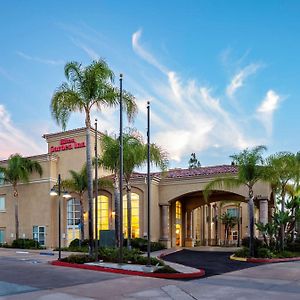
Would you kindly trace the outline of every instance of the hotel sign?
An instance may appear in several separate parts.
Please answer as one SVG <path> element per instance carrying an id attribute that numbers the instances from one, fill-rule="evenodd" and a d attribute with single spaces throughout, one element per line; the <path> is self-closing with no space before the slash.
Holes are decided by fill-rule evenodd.
<path id="1" fill-rule="evenodd" d="M 67 138 L 65 139 L 61 139 L 60 141 L 60 145 L 58 146 L 51 146 L 50 149 L 50 153 L 58 152 L 63 151 L 75 149 L 81 148 L 85 148 L 86 146 L 85 142 L 76 142 L 74 138 Z"/>

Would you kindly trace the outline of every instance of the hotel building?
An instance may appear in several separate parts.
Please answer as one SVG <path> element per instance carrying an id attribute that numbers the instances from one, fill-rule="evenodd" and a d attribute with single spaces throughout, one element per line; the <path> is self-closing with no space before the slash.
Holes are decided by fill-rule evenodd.
<path id="1" fill-rule="evenodd" d="M 162 241 L 167 247 L 184 246 L 191 247 L 195 245 L 222 245 L 225 241 L 224 225 L 220 219 L 221 215 L 226 212 L 233 216 L 239 216 L 239 224 L 232 228 L 228 238 L 230 244 L 236 244 L 238 239 L 248 235 L 248 215 L 247 202 L 248 190 L 244 187 L 214 190 L 206 201 L 203 196 L 203 190 L 208 182 L 219 176 L 234 175 L 238 172 L 236 166 L 226 165 L 190 169 L 171 169 L 166 174 L 154 173 L 151 176 L 151 241 Z M 28 183 L 20 183 L 18 187 L 19 195 L 18 199 L 20 228 L 19 233 L 20 238 L 28 238 L 37 240 L 40 244 L 48 248 L 58 247 L 58 197 L 49 196 L 50 189 L 57 183 L 58 173 L 63 180 L 70 179 L 69 170 L 80 171 L 86 160 L 85 128 L 62 132 L 49 134 L 43 136 L 48 145 L 48 153 L 30 157 L 29 159 L 38 161 L 41 165 L 43 170 L 42 177 L 35 173 L 31 175 Z M 147 195 L 146 174 L 134 173 L 132 177 L 132 237 L 145 237 L 147 233 Z M 2 181 L 0 185 L 0 243 L 12 243 L 15 237 L 14 200 L 12 186 Z M 73 193 L 71 199 L 62 199 L 61 215 L 62 223 L 62 245 L 67 246 L 74 238 L 78 238 L 80 234 L 80 202 L 77 194 Z M 112 189 L 99 186 L 98 199 L 98 229 L 103 230 L 114 229 L 114 198 Z M 254 186 L 255 204 L 255 216 L 256 222 L 266 223 L 271 214 L 273 204 L 271 200 L 271 190 L 267 184 L 259 182 Z M 83 200 L 85 239 L 88 235 L 88 206 L 86 194 Z M 123 199 L 124 207 L 124 233 L 126 237 L 127 227 L 126 217 L 127 215 L 126 194 Z M 91 128 L 91 150 L 95 145 L 95 130 Z M 109 172 L 100 168 L 98 172 L 101 177 L 109 177 Z M 98 148 L 101 152 L 101 133 L 98 133 Z M 5 160 L 0 162 L 3 167 L 7 164 Z"/>

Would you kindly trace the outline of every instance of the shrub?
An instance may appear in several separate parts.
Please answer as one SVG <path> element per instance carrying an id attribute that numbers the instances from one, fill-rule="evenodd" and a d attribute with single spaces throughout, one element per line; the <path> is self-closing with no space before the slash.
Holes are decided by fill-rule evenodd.
<path id="1" fill-rule="evenodd" d="M 37 241 L 36 241 L 32 239 L 17 239 L 12 242 L 12 248 L 29 249 L 40 249 L 42 248 Z"/>
<path id="2" fill-rule="evenodd" d="M 123 262 L 126 263 L 130 262 L 134 264 L 143 264 L 141 265 L 147 264 L 147 257 L 145 257 L 141 255 L 141 251 L 137 249 L 127 250 L 129 249 L 124 248 L 123 251 Z M 115 248 L 100 248 L 99 251 L 99 259 L 102 259 L 103 261 L 110 262 L 119 262 L 119 249 Z M 152 257 L 151 258 L 151 265 L 164 265 L 164 263 L 156 258 Z"/>
<path id="3" fill-rule="evenodd" d="M 234 256 L 241 257 L 249 257 L 249 248 L 245 247 L 242 247 L 244 248 L 237 250 L 234 254 L 236 255 Z"/>
<path id="4" fill-rule="evenodd" d="M 259 248 L 257 251 L 257 257 L 260 258 L 273 258 L 274 256 L 274 255 L 270 249 L 266 248 Z"/>
<path id="5" fill-rule="evenodd" d="M 148 243 L 147 239 L 141 238 L 135 238 L 131 240 L 131 244 L 132 248 L 138 249 L 141 251 L 146 252 Z M 158 251 L 166 248 L 165 245 L 159 242 L 151 242 L 150 245 L 150 250 L 151 252 L 155 251 Z M 124 246 L 128 245 L 127 244 L 127 239 L 124 239 Z"/>
<path id="6" fill-rule="evenodd" d="M 296 252 L 300 252 L 300 240 L 297 240 L 288 244 L 287 245 L 286 249 L 289 251 Z"/>
<path id="7" fill-rule="evenodd" d="M 254 238 L 254 249 L 257 249 L 262 247 L 263 245 L 263 241 L 257 238 Z M 249 248 L 249 245 L 250 237 L 245 237 L 247 238 L 243 238 L 242 241 L 242 246 Z"/>
<path id="8" fill-rule="evenodd" d="M 89 243 L 88 239 L 83 240 L 80 244 L 80 240 L 76 238 L 77 239 L 72 240 L 70 244 L 69 243 L 69 248 L 76 248 L 81 246 L 82 247 L 88 247 L 88 243 Z"/>
<path id="9" fill-rule="evenodd" d="M 81 255 L 83 254 L 78 255 L 73 254 L 69 256 L 62 259 L 60 260 L 64 262 L 73 263 L 82 264 L 95 261 L 95 258 L 91 256 L 87 255 Z"/>
<path id="10" fill-rule="evenodd" d="M 282 251 L 276 254 L 277 259 L 278 258 L 290 258 L 295 257 L 295 254 L 293 252 L 287 251 Z"/>
<path id="11" fill-rule="evenodd" d="M 180 273 L 168 265 L 165 266 L 161 267 L 154 271 L 154 273 Z"/>

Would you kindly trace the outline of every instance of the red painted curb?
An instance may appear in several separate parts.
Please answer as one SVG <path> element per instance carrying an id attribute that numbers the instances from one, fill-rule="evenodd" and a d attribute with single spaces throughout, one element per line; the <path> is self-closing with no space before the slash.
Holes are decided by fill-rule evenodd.
<path id="1" fill-rule="evenodd" d="M 170 279 L 184 279 L 199 278 L 204 276 L 205 275 L 205 271 L 203 269 L 199 269 L 199 271 L 194 273 L 151 273 L 136 271 L 125 270 L 108 268 L 99 266 L 94 266 L 82 264 L 76 264 L 58 261 L 53 261 L 49 263 L 56 266 L 59 266 L 75 268 L 105 272 L 122 274 L 149 277 L 159 278 Z"/>
<path id="2" fill-rule="evenodd" d="M 260 258 L 247 258 L 247 262 L 258 263 L 268 263 L 283 262 L 296 261 L 300 260 L 300 257 L 295 257 L 291 258 L 274 258 L 270 259 L 264 258 L 266 259 Z"/>

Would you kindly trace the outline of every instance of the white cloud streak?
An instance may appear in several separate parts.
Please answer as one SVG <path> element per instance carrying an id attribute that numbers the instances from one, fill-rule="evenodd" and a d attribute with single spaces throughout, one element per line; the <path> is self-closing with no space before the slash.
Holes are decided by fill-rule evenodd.
<path id="1" fill-rule="evenodd" d="M 98 60 L 100 57 L 96 51 L 92 48 L 81 42 L 71 37 L 70 39 L 75 46 L 76 46 L 85 52 L 88 56 L 90 58 L 93 60 Z"/>
<path id="2" fill-rule="evenodd" d="M 152 87 L 157 97 L 153 99 L 153 107 L 151 112 L 153 125 L 156 129 L 153 139 L 160 145 L 169 151 L 171 160 L 180 161 L 183 156 L 195 151 L 199 152 L 204 151 L 212 147 L 223 147 L 233 149 L 241 149 L 259 144 L 262 144 L 260 140 L 251 138 L 248 134 L 242 121 L 237 117 L 232 115 L 222 107 L 218 98 L 214 97 L 211 89 L 205 86 L 198 85 L 195 81 L 191 80 L 184 81 L 173 71 L 169 71 L 166 67 L 159 63 L 157 59 L 140 44 L 141 29 L 133 34 L 132 39 L 132 45 L 133 49 L 138 55 L 165 75 L 165 82 L 158 82 L 153 78 Z M 249 74 L 258 66 L 250 68 L 246 73 Z M 159 114 L 156 110 L 157 106 L 160 109 Z M 139 109 L 145 115 L 145 110 Z"/>
<path id="3" fill-rule="evenodd" d="M 234 75 L 229 85 L 227 86 L 226 91 L 228 97 L 233 97 L 237 90 L 243 86 L 246 79 L 251 75 L 255 74 L 257 71 L 261 66 L 260 64 L 250 64 Z"/>
<path id="4" fill-rule="evenodd" d="M 38 57 L 31 56 L 24 53 L 25 52 L 17 51 L 16 54 L 20 57 L 26 60 L 31 61 L 32 61 L 44 64 L 51 65 L 60 65 L 64 64 L 64 61 L 62 60 L 57 60 L 45 59 Z"/>
<path id="5" fill-rule="evenodd" d="M 281 99 L 280 95 L 278 95 L 275 91 L 271 90 L 269 90 L 266 94 L 265 98 L 262 101 L 260 105 L 256 110 L 257 114 L 257 118 L 261 121 L 265 128 L 269 137 L 272 133 L 273 123 L 273 118 L 274 112 L 278 109 Z"/>
<path id="6" fill-rule="evenodd" d="M 19 129 L 14 125 L 12 121 L 9 113 L 6 109 L 5 106 L 0 104 L 0 158 L 6 158 L 10 155 L 15 153 L 19 153 L 23 155 L 41 154 L 43 151 L 42 147 L 41 147 L 31 139 L 30 139 L 26 133 Z"/>

